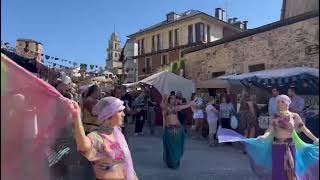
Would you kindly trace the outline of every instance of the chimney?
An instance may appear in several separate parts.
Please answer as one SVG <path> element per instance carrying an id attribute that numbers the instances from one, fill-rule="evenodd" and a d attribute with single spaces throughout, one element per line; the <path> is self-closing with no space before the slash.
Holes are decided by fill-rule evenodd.
<path id="1" fill-rule="evenodd" d="M 178 14 L 174 12 L 171 12 L 166 15 L 167 17 L 167 22 L 170 22 L 175 20 L 180 17 L 179 16 Z"/>
<path id="2" fill-rule="evenodd" d="M 226 11 L 222 9 L 222 20 L 226 22 L 227 22 L 227 15 Z"/>
<path id="3" fill-rule="evenodd" d="M 232 19 L 232 23 L 236 23 L 236 20 L 239 18 L 235 17 L 233 18 Z"/>
<path id="4" fill-rule="evenodd" d="M 224 19 L 223 18 L 223 10 L 220 8 L 216 8 L 215 11 L 215 17 L 220 20 Z"/>
<path id="5" fill-rule="evenodd" d="M 243 29 L 246 30 L 247 30 L 247 27 L 248 21 L 243 21 Z"/>

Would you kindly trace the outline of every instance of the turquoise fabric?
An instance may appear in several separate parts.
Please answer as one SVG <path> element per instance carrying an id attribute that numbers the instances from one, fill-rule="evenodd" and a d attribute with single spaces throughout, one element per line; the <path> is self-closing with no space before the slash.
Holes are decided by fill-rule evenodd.
<path id="1" fill-rule="evenodd" d="M 218 130 L 218 138 L 220 143 L 225 142 L 244 142 L 246 146 L 246 150 L 249 157 L 251 166 L 253 170 L 258 176 L 263 177 L 271 177 L 272 169 L 272 150 L 273 136 L 270 136 L 265 139 L 261 140 L 254 138 L 246 138 L 236 132 L 229 129 L 224 129 L 222 128 Z M 296 172 L 297 180 L 319 180 L 319 146 L 314 145 L 305 143 L 299 138 L 298 134 L 294 131 L 292 135 L 293 140 L 296 148 Z"/>
<path id="2" fill-rule="evenodd" d="M 175 169 L 179 168 L 180 164 L 180 160 L 184 152 L 185 135 L 184 128 L 182 127 L 174 128 L 170 128 L 166 127 L 163 134 L 163 159 L 166 164 L 169 168 Z"/>

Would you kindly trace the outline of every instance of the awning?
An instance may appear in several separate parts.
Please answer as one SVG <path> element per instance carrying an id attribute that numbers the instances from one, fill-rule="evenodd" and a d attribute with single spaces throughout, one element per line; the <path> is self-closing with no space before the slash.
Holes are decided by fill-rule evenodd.
<path id="1" fill-rule="evenodd" d="M 201 81 L 197 81 L 196 84 L 196 88 L 214 88 L 229 89 L 231 87 L 229 82 L 227 80 L 217 79 L 211 79 L 209 80 Z"/>
<path id="2" fill-rule="evenodd" d="M 104 77 L 106 76 L 101 76 L 99 77 L 95 77 L 90 80 L 93 81 L 108 83 L 113 83 L 113 80 L 109 78 Z"/>
<path id="3" fill-rule="evenodd" d="M 276 87 L 280 89 L 287 89 L 291 86 L 296 87 L 297 93 L 302 94 L 318 94 L 319 90 L 319 69 L 304 67 L 294 67 L 296 68 L 279 69 L 267 70 L 248 73 L 237 75 L 231 75 L 221 76 L 217 78 L 219 79 L 233 81 L 240 81 L 244 86 L 248 87 L 252 86 L 256 86 L 260 88 L 267 88 Z"/>

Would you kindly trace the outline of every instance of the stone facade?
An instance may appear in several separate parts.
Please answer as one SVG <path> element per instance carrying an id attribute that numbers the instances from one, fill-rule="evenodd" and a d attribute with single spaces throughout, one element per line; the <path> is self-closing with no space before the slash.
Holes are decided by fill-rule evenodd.
<path id="1" fill-rule="evenodd" d="M 40 64 L 42 59 L 41 55 L 43 52 L 43 45 L 39 42 L 29 39 L 18 39 L 16 42 L 16 53 L 19 55 L 28 59 L 36 59 Z"/>
<path id="2" fill-rule="evenodd" d="M 282 26 L 246 37 L 223 43 L 202 49 L 184 53 L 184 59 L 186 59 L 186 78 L 197 80 L 205 80 L 213 78 L 217 72 L 228 74 L 249 72 L 249 66 L 254 65 L 260 65 L 260 68 L 270 69 L 296 67 L 306 66 L 309 67 L 319 68 L 319 15 L 288 25 L 284 23 Z"/>

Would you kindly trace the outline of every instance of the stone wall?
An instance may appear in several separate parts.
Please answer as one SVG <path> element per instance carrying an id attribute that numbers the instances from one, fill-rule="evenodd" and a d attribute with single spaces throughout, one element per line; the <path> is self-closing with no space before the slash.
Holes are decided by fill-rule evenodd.
<path id="1" fill-rule="evenodd" d="M 28 41 L 29 40 L 17 40 L 16 43 L 16 53 L 19 55 L 28 59 L 36 59 L 40 64 L 42 56 L 41 55 L 43 52 L 43 48 L 42 44 L 39 43 L 32 40 Z"/>
<path id="2" fill-rule="evenodd" d="M 319 16 L 316 17 L 297 22 L 292 24 L 281 26 L 277 28 L 225 43 L 217 45 L 196 51 L 184 54 L 184 58 L 186 59 L 186 78 L 197 80 L 206 80 L 212 78 L 212 73 L 224 71 L 226 74 L 241 73 L 249 72 L 248 67 L 249 65 L 264 64 L 265 68 L 268 69 L 284 68 L 305 66 L 310 67 L 319 68 Z"/>

